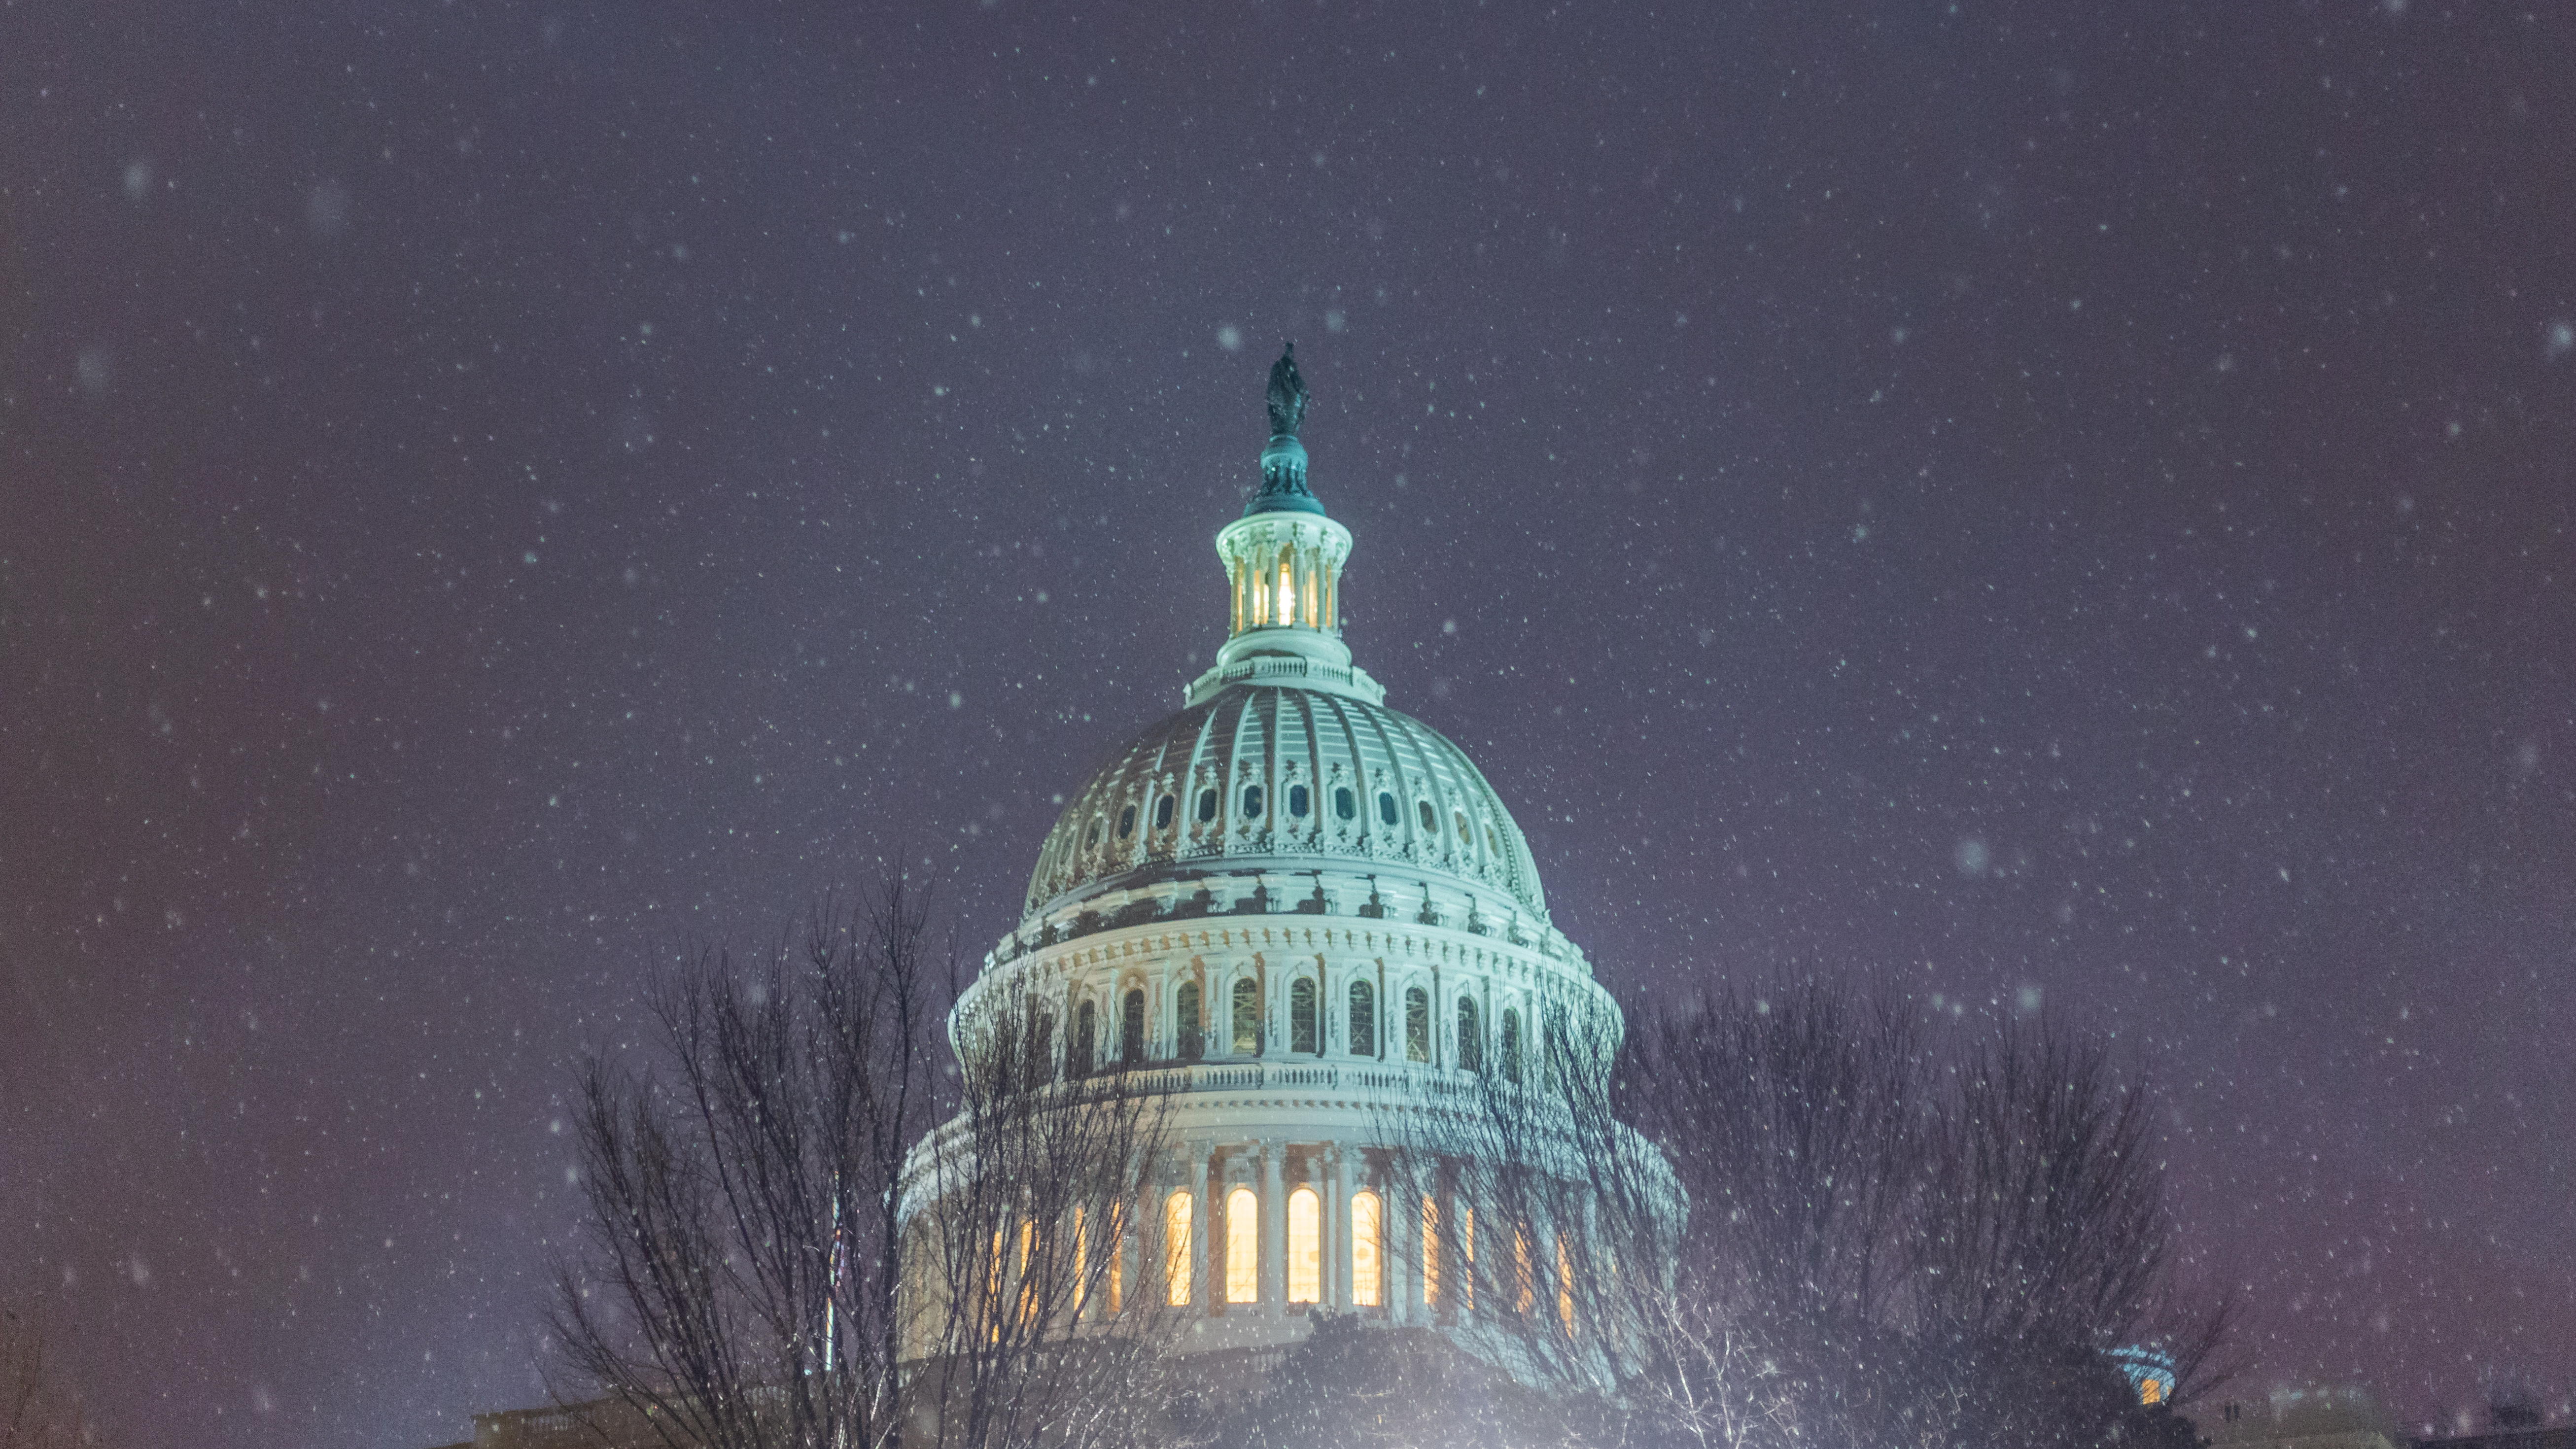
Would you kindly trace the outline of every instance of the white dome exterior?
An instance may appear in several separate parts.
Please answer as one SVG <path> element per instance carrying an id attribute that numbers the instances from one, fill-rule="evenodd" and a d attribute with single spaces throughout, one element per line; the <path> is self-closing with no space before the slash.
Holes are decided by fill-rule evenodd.
<path id="1" fill-rule="evenodd" d="M 1546 922 L 1539 878 L 1523 835 L 1485 778 L 1459 748 L 1420 721 L 1365 699 L 1313 690 L 1237 684 L 1164 720 L 1139 736 L 1074 795 L 1042 848 L 1025 903 L 1031 918 L 1076 895 L 1219 870 L 1369 870 L 1381 865 L 1446 880 L 1479 897 L 1508 896 L 1515 915 Z"/>
<path id="2" fill-rule="evenodd" d="M 1383 704 L 1383 689 L 1353 664 L 1339 632 L 1339 580 L 1351 537 L 1306 492 L 1303 448 L 1272 438 L 1262 496 L 1217 538 L 1230 581 L 1231 638 L 1178 712 L 1141 732 L 1074 792 L 1038 852 L 1019 925 L 997 943 L 950 1017 L 952 1040 L 973 1033 L 979 1013 L 998 1006 L 1041 1013 L 1069 1075 L 1122 1064 L 1125 1083 L 1172 1097 L 1159 1181 L 1131 1208 L 1130 1291 L 1152 1294 L 1165 1264 L 1187 1260 L 1188 1351 L 1264 1350 L 1295 1341 L 1312 1312 L 1353 1312 L 1391 1324 L 1458 1328 L 1465 1322 L 1420 1271 L 1425 1204 L 1405 1201 L 1398 1121 L 1496 1071 L 1517 1077 L 1549 1028 L 1593 1044 L 1617 1042 L 1620 1013 L 1578 949 L 1551 925 L 1530 846 L 1499 796 L 1464 752 L 1432 728 Z M 1243 1231 L 1235 1204 L 1258 1212 L 1257 1288 L 1241 1298 Z M 1288 1277 L 1291 1250 L 1321 1264 L 1320 1282 Z"/>

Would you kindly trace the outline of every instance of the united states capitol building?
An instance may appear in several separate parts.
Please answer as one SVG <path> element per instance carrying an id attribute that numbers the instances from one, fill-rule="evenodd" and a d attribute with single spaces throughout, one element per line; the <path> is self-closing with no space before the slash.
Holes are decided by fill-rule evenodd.
<path id="1" fill-rule="evenodd" d="M 1243 514 L 1216 534 L 1227 641 L 1176 712 L 1143 730 L 1076 788 L 1040 848 L 1019 924 L 995 946 L 955 1014 L 968 1022 L 991 1001 L 1036 1002 L 1062 1027 L 1068 1074 L 1123 1065 L 1131 1082 L 1168 1097 L 1165 1143 L 1119 1289 L 1085 1310 L 1106 1315 L 1126 1292 L 1202 1317 L 1180 1343 L 1182 1352 L 1273 1348 L 1295 1341 L 1316 1312 L 1349 1312 L 1393 1326 L 1456 1323 L 1461 1303 L 1442 1301 L 1439 1264 L 1473 1258 L 1474 1204 L 1420 1191 L 1421 1174 L 1399 1171 L 1404 1115 L 1473 1073 L 1518 1080 L 1534 1067 L 1539 1039 L 1616 1042 L 1618 1010 L 1577 947 L 1552 925 L 1527 839 L 1472 759 L 1432 727 L 1393 708 L 1343 638 L 1341 585 L 1354 537 L 1318 500 L 1298 432 L 1306 397 L 1291 351 L 1273 368 L 1259 487 Z"/>
<path id="2" fill-rule="evenodd" d="M 1307 396 L 1290 349 L 1269 376 L 1270 433 L 1250 504 L 1214 538 L 1224 586 L 1207 590 L 1227 641 L 1172 714 L 1144 729 L 1075 788 L 1040 847 L 1017 925 L 998 941 L 950 1013 L 949 1038 L 969 1058 L 980 1018 L 1034 1016 L 1047 1072 L 1063 1084 L 1100 1079 L 1156 1106 L 1147 1175 L 1118 1210 L 1114 1262 L 1050 1333 L 1107 1339 L 1147 1315 L 1159 1322 L 1159 1353 L 1274 1362 L 1324 1315 L 1344 1315 L 1476 1352 L 1479 1206 L 1455 1173 L 1432 1168 L 1413 1119 L 1473 1101 L 1480 1084 L 1538 1082 L 1538 1072 L 1567 1070 L 1566 1043 L 1581 1043 L 1573 1070 L 1606 1074 L 1621 1015 L 1577 946 L 1553 926 L 1528 840 L 1468 754 L 1428 725 L 1395 709 L 1343 639 L 1341 581 L 1355 541 L 1316 496 L 1299 432 Z M 477 1416 L 473 1443 L 483 1449 L 566 1449 L 576 1443 L 660 1441 L 643 1421 L 607 1401 Z M 923 1138 L 905 1167 L 905 1215 L 918 1227 L 942 1209 L 942 1183 L 979 1175 L 963 1118 Z M 1561 1281 L 1581 1258 L 1580 1226 L 1486 1223 L 1485 1263 L 1519 1254 L 1520 1282 Z M 941 1290 L 916 1283 L 905 1331 L 914 1372 L 955 1338 Z M 997 1291 L 1011 1252 L 999 1233 L 989 1247 Z"/>

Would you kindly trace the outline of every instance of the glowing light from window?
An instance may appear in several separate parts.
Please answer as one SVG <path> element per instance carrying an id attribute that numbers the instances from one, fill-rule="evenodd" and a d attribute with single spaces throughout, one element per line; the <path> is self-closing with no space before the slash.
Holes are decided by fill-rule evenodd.
<path id="1" fill-rule="evenodd" d="M 1351 1280 L 1352 1302 L 1355 1306 L 1379 1307 L 1382 1297 L 1382 1267 L 1380 1255 L 1380 1200 L 1375 1193 L 1364 1190 L 1353 1196 L 1351 1207 Z"/>
<path id="2" fill-rule="evenodd" d="M 1311 1188 L 1300 1187 L 1289 1197 L 1287 1228 L 1287 1300 L 1292 1303 L 1318 1303 L 1321 1298 L 1321 1263 L 1320 1198 Z"/>
<path id="3" fill-rule="evenodd" d="M 1165 1245 L 1165 1271 L 1168 1305 L 1184 1306 L 1192 1302 L 1192 1195 L 1186 1191 L 1174 1192 L 1167 1201 Z"/>
<path id="4" fill-rule="evenodd" d="M 1258 1297 L 1258 1257 L 1259 1241 L 1257 1197 L 1250 1189 L 1237 1187 L 1226 1198 L 1225 1227 L 1226 1245 L 1225 1278 L 1226 1300 L 1229 1304 L 1246 1304 L 1256 1302 Z"/>

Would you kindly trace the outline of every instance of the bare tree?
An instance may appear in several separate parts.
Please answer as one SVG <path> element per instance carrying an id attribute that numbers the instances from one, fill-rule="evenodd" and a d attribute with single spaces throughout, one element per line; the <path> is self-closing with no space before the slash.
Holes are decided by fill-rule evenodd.
<path id="1" fill-rule="evenodd" d="M 1425 1203 L 1425 1230 L 1404 1242 L 1417 1271 L 1431 1279 L 1441 1316 L 1463 1344 L 1542 1396 L 1522 1403 L 1523 1423 L 1501 1428 L 1520 1442 L 1620 1441 L 1738 1447 L 1783 1421 L 1788 1402 L 1739 1322 L 1736 1304 L 1710 1271 L 1717 1259 L 1687 1252 L 1698 1217 L 1668 1159 L 1620 1110 L 1634 1072 L 1614 1068 L 1624 1049 L 1616 1020 L 1606 1013 L 1545 1015 L 1527 1062 L 1506 1057 L 1465 1084 L 1442 1083 L 1387 1118 L 1408 1201 Z"/>
<path id="2" fill-rule="evenodd" d="M 584 1255 L 560 1269 L 554 1320 L 570 1376 L 557 1390 L 608 1441 L 736 1449 L 886 1449 L 898 1443 L 993 1448 L 1100 1444 L 1137 1396 L 1096 1403 L 1082 1389 L 1155 1372 L 1150 1313 L 1106 1314 L 1125 1288 L 1113 1252 L 1130 1237 L 1133 1201 L 1159 1142 L 1164 1101 L 1127 1072 L 1058 1081 L 1049 1025 L 1023 999 L 956 1025 L 957 1079 L 946 1078 L 938 1027 L 959 986 L 953 958 L 937 971 L 927 956 L 925 904 L 898 879 L 863 912 L 816 911 L 797 946 L 746 964 L 713 950 L 661 983 L 654 996 L 655 1056 L 639 1071 L 595 1053 L 583 1066 L 578 1126 L 589 1234 Z M 1078 1362 L 1095 1383 L 1068 1377 Z"/>
<path id="3" fill-rule="evenodd" d="M 910 1442 L 974 1449 L 1027 1445 L 1072 1449 L 1128 1442 L 1160 1406 L 1165 1340 L 1180 1324 L 1142 1280 L 1139 1215 L 1162 1148 L 1169 1101 L 1155 1072 L 1128 1068 L 1061 1074 L 1051 1015 L 1025 988 L 986 993 L 956 1029 L 962 1078 L 958 1113 L 914 1153 L 907 1213 L 917 1312 L 907 1327 L 917 1343 Z"/>
<path id="4" fill-rule="evenodd" d="M 2160 1346 L 2176 1359 L 2187 1392 L 2207 1385 L 2232 1315 L 2177 1288 L 2149 1093 L 2121 1077 L 2105 1045 L 2089 1037 L 2021 1026 L 1945 1051 L 1895 998 L 1812 982 L 1708 993 L 1678 1006 L 1640 1012 L 1624 1041 L 1602 1024 L 1552 1022 L 1542 1039 L 1544 1067 L 1521 1081 L 1498 1071 L 1429 1095 L 1404 1115 L 1406 1159 L 1451 1230 L 1420 1257 L 1441 1279 L 1460 1338 L 1520 1379 L 1604 1404 L 1598 1423 L 1623 1443 L 1747 1446 L 1796 1443 L 2071 1445 L 2156 1434 L 2106 1350 L 2133 1342 Z"/>
<path id="5" fill-rule="evenodd" d="M 2235 1315 L 2232 1299 L 2193 1303 L 2174 1283 L 2174 1226 L 2164 1196 L 2164 1165 L 2155 1148 L 2152 1097 L 2145 1082 L 2123 1080 L 2105 1040 L 2046 1024 L 2007 1024 L 1959 1057 L 1932 1127 L 1916 1229 L 1908 1235 L 1907 1281 L 1913 1339 L 1941 1350 L 1943 1376 L 1973 1399 L 1976 1443 L 2069 1444 L 2108 1434 L 2131 1401 L 2123 1379 L 2113 1400 L 2086 1389 L 2103 1378 L 2102 1354 L 2123 1344 L 2158 1343 L 2175 1359 L 2183 1395 L 2196 1394 L 2223 1367 L 2215 1360 Z"/>
<path id="6" fill-rule="evenodd" d="M 640 1073 L 595 1053 L 583 1065 L 577 1122 L 589 1250 L 559 1268 L 554 1323 L 571 1377 L 557 1397 L 592 1401 L 593 1426 L 609 1437 L 736 1449 L 882 1449 L 900 1434 L 899 1202 L 905 1154 L 935 1115 L 937 983 L 924 958 L 926 905 L 898 878 L 863 912 L 815 911 L 795 952 L 783 946 L 749 964 L 714 950 L 661 982 L 653 998 L 658 1052 Z"/>

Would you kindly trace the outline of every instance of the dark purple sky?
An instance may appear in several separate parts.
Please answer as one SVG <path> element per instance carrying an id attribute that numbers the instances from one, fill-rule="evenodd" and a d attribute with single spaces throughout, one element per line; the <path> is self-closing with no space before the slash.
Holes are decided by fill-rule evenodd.
<path id="1" fill-rule="evenodd" d="M 2489 4 L 1879 5 L 1487 6 L 915 6 L 0 4 L 0 1287 L 59 1291 L 75 1363 L 120 1444 L 409 1448 L 464 1436 L 469 1413 L 534 1402 L 546 1240 L 565 1226 L 567 1141 L 549 1131 L 572 1053 L 634 1029 L 638 983 L 687 932 L 755 940 L 901 853 L 935 873 L 973 950 L 1007 930 L 1055 794 L 1177 700 L 1225 619 L 1211 538 L 1255 480 L 1261 377 L 1283 334 L 1300 341 L 1317 491 L 1358 537 L 1345 594 L 1359 660 L 1479 759 L 1533 838 L 1557 918 L 1621 990 L 1778 969 L 1876 969 L 1984 1013 L 2024 997 L 2120 1032 L 2169 1083 L 2183 1214 L 2209 1269 L 2251 1295 L 2258 1380 L 2364 1382 L 2414 1416 L 2500 1372 L 2576 1382 L 2576 597 L 2576 148 L 2576 21 Z"/>

